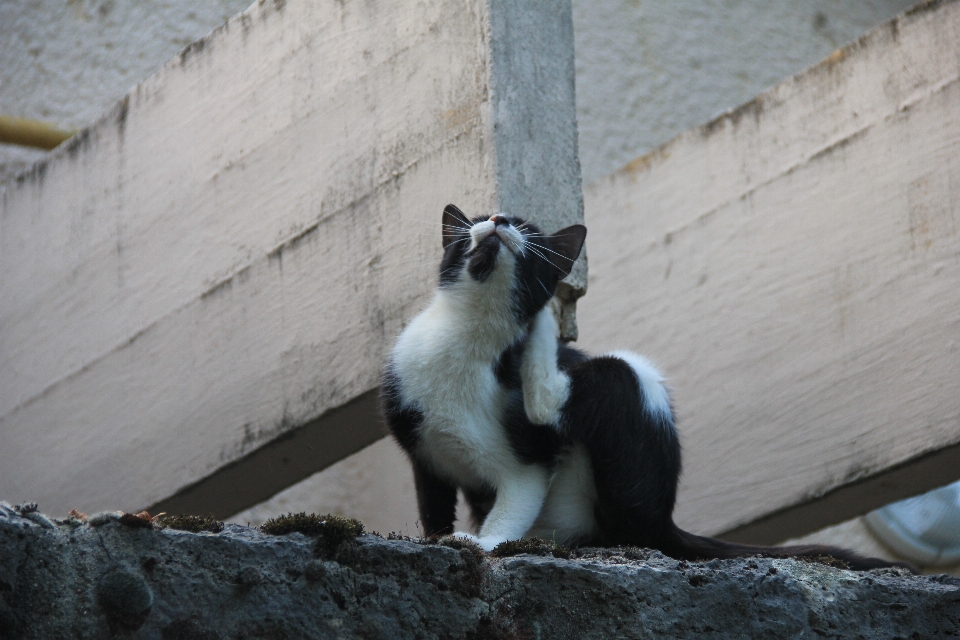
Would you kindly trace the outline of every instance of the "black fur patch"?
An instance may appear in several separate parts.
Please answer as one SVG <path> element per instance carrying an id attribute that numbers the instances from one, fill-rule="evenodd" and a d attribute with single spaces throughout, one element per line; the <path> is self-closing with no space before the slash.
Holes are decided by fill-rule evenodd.
<path id="1" fill-rule="evenodd" d="M 414 479 L 421 522 L 424 536 L 446 535 L 453 532 L 453 525 L 456 516 L 457 488 L 432 472 L 429 468 L 419 461 L 411 457 L 413 464 Z"/>
<path id="2" fill-rule="evenodd" d="M 639 383 L 632 369 L 622 359 L 598 356 L 571 368 L 571 393 L 563 413 L 563 428 L 568 437 L 585 445 L 593 464 L 598 500 L 596 511 L 603 542 L 618 544 L 632 544 L 657 548 L 672 526 L 672 516 L 681 464 L 679 439 L 673 424 L 653 418 L 643 405 Z"/>
<path id="3" fill-rule="evenodd" d="M 488 487 L 472 488 L 474 487 L 462 487 L 465 499 L 471 510 L 471 519 L 476 529 L 478 530 L 486 518 L 493 506 L 496 497 L 496 493 L 492 488 Z"/>
<path id="4" fill-rule="evenodd" d="M 403 449 L 412 456 L 419 442 L 419 428 L 423 420 L 423 414 L 418 410 L 405 405 L 401 396 L 399 380 L 389 365 L 382 376 L 380 392 L 381 412 L 384 417 L 391 432 Z"/>
<path id="5" fill-rule="evenodd" d="M 456 241 L 447 246 L 440 265 L 440 281 L 439 283 L 441 287 L 449 286 L 457 282 L 463 269 L 468 240 L 469 236 L 464 235 L 463 241 Z"/>
<path id="6" fill-rule="evenodd" d="M 503 249 L 503 244 L 499 237 L 495 234 L 489 236 L 482 241 L 471 251 L 467 255 L 468 261 L 467 266 L 467 270 L 471 277 L 480 282 L 487 280 L 494 270 L 497 264 L 497 260 L 501 250 Z"/>

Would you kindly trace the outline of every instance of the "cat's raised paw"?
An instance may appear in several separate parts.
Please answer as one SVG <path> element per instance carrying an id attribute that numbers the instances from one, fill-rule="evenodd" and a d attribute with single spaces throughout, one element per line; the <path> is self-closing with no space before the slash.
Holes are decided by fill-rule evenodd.
<path id="1" fill-rule="evenodd" d="M 524 404 L 527 416 L 532 423 L 543 425 L 550 424 L 557 425 L 561 409 L 569 397 L 569 378 L 566 374 L 557 371 L 551 372 L 537 368 L 535 380 L 524 381 Z M 528 374 L 528 377 L 535 377 Z"/>

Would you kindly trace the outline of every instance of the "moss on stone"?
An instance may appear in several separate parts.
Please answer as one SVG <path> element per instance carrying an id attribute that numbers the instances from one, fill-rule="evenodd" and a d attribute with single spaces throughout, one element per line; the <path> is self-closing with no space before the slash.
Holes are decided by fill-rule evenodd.
<path id="1" fill-rule="evenodd" d="M 267 520 L 260 528 L 265 533 L 272 535 L 285 535 L 296 532 L 309 536 L 315 536 L 340 533 L 354 537 L 361 535 L 363 531 L 363 525 L 356 519 L 328 514 L 323 516 L 301 512 L 297 514 L 291 513 Z"/>
<path id="2" fill-rule="evenodd" d="M 216 519 L 212 516 L 202 516 L 181 514 L 179 515 L 163 515 L 157 518 L 157 522 L 161 527 L 190 532 L 195 533 L 205 532 L 218 533 L 222 531 L 224 527 L 224 523 Z"/>
<path id="3" fill-rule="evenodd" d="M 316 557 L 328 557 L 335 552 L 342 542 L 352 542 L 364 532 L 363 524 L 357 519 L 329 514 L 323 516 L 301 512 L 297 514 L 292 513 L 267 520 L 260 528 L 264 533 L 271 535 L 285 535 L 296 532 L 312 537 L 317 537 L 315 552 Z"/>
<path id="4" fill-rule="evenodd" d="M 538 538 L 527 538 L 519 540 L 507 541 L 496 546 L 490 553 L 493 557 L 507 557 L 525 554 L 544 556 L 551 555 L 558 558 L 568 559 L 572 556 L 570 549 Z"/>

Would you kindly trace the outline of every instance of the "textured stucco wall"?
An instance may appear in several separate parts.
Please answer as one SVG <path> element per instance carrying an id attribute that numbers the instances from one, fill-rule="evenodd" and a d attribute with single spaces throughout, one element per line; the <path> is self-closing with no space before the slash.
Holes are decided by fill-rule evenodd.
<path id="1" fill-rule="evenodd" d="M 134 85 L 148 76 L 183 48 L 251 4 L 251 0 L 205 0 L 201 2 L 181 0 L 0 0 L 0 114 L 44 120 L 67 129 L 79 128 L 90 124 L 106 111 Z M 44 156 L 46 152 L 0 144 L 0 182 Z"/>
<path id="2" fill-rule="evenodd" d="M 0 114 L 47 121 L 68 129 L 83 127 L 97 119 L 132 87 L 152 73 L 184 47 L 251 4 L 249 0 L 206 0 L 202 2 L 173 0 L 0 0 Z M 46 152 L 13 145 L 0 145 L 0 183 L 45 157 Z"/>
<path id="3" fill-rule="evenodd" d="M 78 128 L 91 123 L 134 85 L 155 71 L 180 50 L 251 4 L 251 0 L 206 0 L 199 2 L 180 0 L 3 0 L 0 4 L 0 53 L 3 71 L 0 75 L 0 112 L 52 121 L 63 127 Z"/>
<path id="4" fill-rule="evenodd" d="M 589 183 L 721 111 L 743 103 L 767 87 L 800 70 L 913 4 L 913 0 L 684 0 L 668 2 L 645 0 L 574 0 L 574 7 L 580 146 L 584 183 Z M 0 113 L 47 120 L 70 129 L 91 123 L 135 84 L 147 76 L 178 51 L 250 4 L 250 0 L 126 0 L 0 0 Z M 42 152 L 0 145 L 0 179 L 43 156 Z"/>
<path id="5" fill-rule="evenodd" d="M 663 143 L 678 134 L 748 100 L 765 89 L 798 72 L 914 4 L 913 0 L 688 0 L 664 2 L 660 0 L 574 0 L 574 12 L 580 152 L 584 184 L 588 184 Z"/>

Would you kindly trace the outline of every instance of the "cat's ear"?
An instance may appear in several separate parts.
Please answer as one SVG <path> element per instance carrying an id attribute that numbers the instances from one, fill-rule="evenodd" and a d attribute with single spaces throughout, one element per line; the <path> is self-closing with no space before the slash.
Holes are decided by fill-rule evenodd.
<path id="1" fill-rule="evenodd" d="M 469 220 L 458 207 L 452 204 L 448 204 L 444 209 L 442 219 L 442 243 L 444 250 L 453 242 L 464 237 L 465 234 L 470 230 L 471 224 Z"/>
<path id="2" fill-rule="evenodd" d="M 560 273 L 561 279 L 569 274 L 576 260 L 580 254 L 584 243 L 587 231 L 585 226 L 577 224 L 560 230 L 550 236 L 550 246 L 555 255 L 551 261 Z"/>

